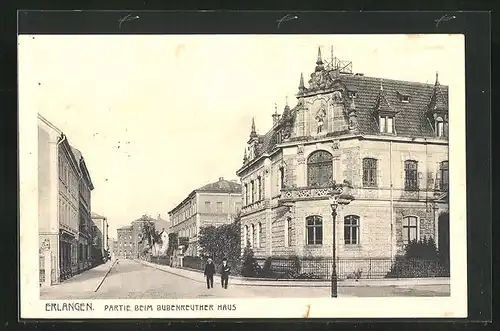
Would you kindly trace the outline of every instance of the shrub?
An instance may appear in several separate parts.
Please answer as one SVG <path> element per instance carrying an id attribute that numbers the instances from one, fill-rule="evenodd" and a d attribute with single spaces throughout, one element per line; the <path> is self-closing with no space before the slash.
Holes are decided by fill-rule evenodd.
<path id="1" fill-rule="evenodd" d="M 242 258 L 242 264 L 241 275 L 245 277 L 255 277 L 260 274 L 261 269 L 256 260 L 254 257 L 254 253 L 252 249 L 250 247 L 249 243 L 248 243 L 244 250 Z"/>
<path id="2" fill-rule="evenodd" d="M 169 233 L 168 236 L 168 246 L 166 254 L 168 256 L 172 256 L 177 248 L 178 246 L 178 234 L 176 233 Z"/>
<path id="3" fill-rule="evenodd" d="M 447 276 L 447 271 L 439 261 L 439 254 L 433 238 L 423 238 L 418 241 L 414 240 L 409 243 L 405 248 L 405 255 L 396 259 L 386 277 L 389 278 L 413 278 L 434 277 Z"/>
<path id="4" fill-rule="evenodd" d="M 241 250 L 241 227 L 239 215 L 238 215 L 231 224 L 227 224 L 216 227 L 212 226 L 203 227 L 200 229 L 198 242 L 203 256 L 212 257 L 216 266 L 221 263 L 223 258 L 226 258 L 234 271 L 234 267 L 239 265 Z"/>

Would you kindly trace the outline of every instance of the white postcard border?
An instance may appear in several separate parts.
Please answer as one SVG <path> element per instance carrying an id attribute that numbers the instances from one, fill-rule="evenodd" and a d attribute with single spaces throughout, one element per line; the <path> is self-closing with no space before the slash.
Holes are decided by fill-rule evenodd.
<path id="1" fill-rule="evenodd" d="M 457 77 L 449 91 L 449 112 L 450 212 L 450 235 L 451 295 L 447 297 L 390 297 L 378 298 L 270 299 L 197 299 L 133 300 L 77 300 L 83 303 L 91 302 L 93 310 L 67 312 L 47 311 L 46 303 L 69 302 L 71 300 L 40 300 L 38 261 L 38 223 L 38 192 L 37 165 L 38 161 L 37 132 L 38 93 L 35 84 L 19 84 L 19 125 L 20 231 L 20 317 L 28 319 L 77 319 L 100 318 L 110 319 L 131 318 L 199 318 L 203 319 L 218 318 L 396 318 L 408 318 L 467 317 L 467 254 L 466 191 L 465 116 L 465 37 L 461 35 L 454 35 L 462 40 L 462 49 L 455 55 L 462 57 L 463 71 L 457 73 Z M 138 305 L 187 305 L 191 304 L 236 305 L 236 309 L 229 311 L 180 311 L 176 310 L 143 312 L 132 310 Z M 22 52 L 23 41 L 31 36 L 23 35 L 18 37 L 19 45 L 19 82 L 27 75 L 25 63 L 30 62 L 30 55 Z M 105 312 L 103 307 L 107 304 L 131 305 L 132 312 Z"/>

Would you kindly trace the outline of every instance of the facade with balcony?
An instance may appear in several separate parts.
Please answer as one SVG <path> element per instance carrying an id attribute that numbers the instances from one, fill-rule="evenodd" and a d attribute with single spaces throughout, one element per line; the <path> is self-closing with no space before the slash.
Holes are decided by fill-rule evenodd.
<path id="1" fill-rule="evenodd" d="M 217 226 L 230 223 L 234 220 L 241 208 L 242 201 L 241 190 L 241 185 L 235 181 L 226 180 L 221 177 L 217 182 L 210 183 L 192 191 L 185 199 L 169 212 L 170 226 L 169 233 L 177 233 L 179 239 L 188 241 L 187 249 L 183 252 L 189 256 L 199 256 L 198 235 L 201 228 L 207 226 Z"/>
<path id="2" fill-rule="evenodd" d="M 301 74 L 296 105 L 292 108 L 286 105 L 282 114 L 273 113 L 273 126 L 265 135 L 259 135 L 253 120 L 242 166 L 237 172 L 243 187 L 243 204 L 241 216 L 242 234 L 242 247 L 249 244 L 257 257 L 297 255 L 301 257 L 332 257 L 333 225 L 329 198 L 335 183 L 347 183 L 354 198 L 350 204 L 340 207 L 336 219 L 336 249 L 338 258 L 393 258 L 403 253 L 404 246 L 412 240 L 432 237 L 444 255 L 449 251 L 448 190 L 448 87 L 440 84 L 437 76 L 434 84 L 390 80 L 343 72 L 341 68 L 324 64 L 319 51 L 316 66 L 307 87 Z"/>

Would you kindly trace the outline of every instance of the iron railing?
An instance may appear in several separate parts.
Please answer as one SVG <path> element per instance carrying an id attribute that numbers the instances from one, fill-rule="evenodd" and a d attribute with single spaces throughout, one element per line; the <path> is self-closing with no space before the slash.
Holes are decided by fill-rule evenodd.
<path id="1" fill-rule="evenodd" d="M 381 258 L 359 259 L 341 259 L 336 260 L 336 269 L 338 279 L 370 279 L 393 278 L 414 278 L 437 277 L 444 277 L 449 276 L 449 270 L 444 264 L 437 260 L 430 260 L 408 259 L 401 258 L 393 259 Z M 261 268 L 260 273 L 262 277 L 283 278 L 328 279 L 332 276 L 333 258 L 308 258 L 286 259 L 275 258 L 270 262 L 263 259 L 257 260 Z"/>

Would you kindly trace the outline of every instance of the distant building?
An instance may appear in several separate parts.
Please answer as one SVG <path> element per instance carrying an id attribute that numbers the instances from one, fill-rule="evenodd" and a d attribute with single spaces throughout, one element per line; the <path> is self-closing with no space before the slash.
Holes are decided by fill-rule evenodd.
<path id="1" fill-rule="evenodd" d="M 114 238 L 110 238 L 109 240 L 110 246 L 109 254 L 112 260 L 113 259 L 117 257 L 118 245 L 118 241 L 115 239 Z"/>
<path id="2" fill-rule="evenodd" d="M 109 244 L 109 238 L 108 231 L 109 225 L 106 217 L 99 215 L 95 213 L 91 213 L 94 229 L 94 237 L 93 244 L 101 253 L 103 258 L 107 259 L 107 255 L 110 249 Z"/>
<path id="3" fill-rule="evenodd" d="M 58 283 L 90 267 L 90 235 L 88 229 L 90 217 L 90 193 L 94 188 L 88 171 L 81 153 L 70 145 L 66 136 L 55 126 L 38 113 L 38 192 L 39 214 L 40 266 L 40 281 L 45 283 L 45 269 L 44 252 L 49 250 L 52 261 L 50 265 L 51 273 L 50 283 Z"/>
<path id="4" fill-rule="evenodd" d="M 145 249 L 147 249 L 147 240 L 142 241 L 143 235 L 143 230 L 144 222 L 147 221 L 153 222 L 156 231 L 160 232 L 164 230 L 169 228 L 169 222 L 161 218 L 161 215 L 158 215 L 156 219 L 146 215 L 145 215 L 138 219 L 134 220 L 131 224 L 132 228 L 132 244 L 133 254 L 135 258 L 139 258 Z M 153 248 L 151 251 L 153 252 Z"/>
<path id="5" fill-rule="evenodd" d="M 336 251 L 339 258 L 392 258 L 403 253 L 406 245 L 411 241 L 426 237 L 435 239 L 444 257 L 449 253 L 448 179 L 448 87 L 440 84 L 437 76 L 434 84 L 428 84 L 370 77 L 342 71 L 342 67 L 324 64 L 319 51 L 315 69 L 307 87 L 301 74 L 296 105 L 291 109 L 287 104 L 282 114 L 275 111 L 272 128 L 265 135 L 258 135 L 253 121 L 242 165 L 237 172 L 243 186 L 244 204 L 241 215 L 242 247 L 249 243 L 258 258 L 271 256 L 332 257 L 333 236 L 332 215 L 329 198 L 335 183 L 350 182 L 353 201 L 339 209 L 336 219 Z"/>
<path id="6" fill-rule="evenodd" d="M 168 247 L 169 240 L 168 237 L 168 233 L 167 229 L 164 229 L 160 231 L 161 243 L 162 244 L 156 243 L 152 253 L 155 256 L 161 256 L 166 254 Z"/>
<path id="7" fill-rule="evenodd" d="M 236 181 L 228 181 L 221 177 L 218 181 L 206 185 L 192 191 L 185 199 L 169 212 L 169 217 L 171 224 L 170 233 L 177 233 L 179 238 L 187 238 L 189 244 L 185 253 L 186 255 L 195 256 L 199 256 L 199 250 L 197 242 L 200 228 L 211 225 L 216 226 L 231 223 L 238 212 L 240 211 L 242 202 L 241 185 Z"/>
<path id="8" fill-rule="evenodd" d="M 115 252 L 117 258 L 127 258 L 131 259 L 135 258 L 133 244 L 133 226 L 129 225 L 117 229 L 117 249 Z"/>

